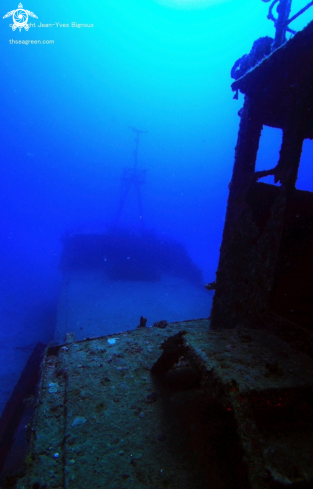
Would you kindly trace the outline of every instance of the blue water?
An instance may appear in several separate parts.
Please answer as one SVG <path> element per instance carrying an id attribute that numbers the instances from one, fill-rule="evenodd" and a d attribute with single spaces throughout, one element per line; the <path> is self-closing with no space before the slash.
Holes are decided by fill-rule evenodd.
<path id="1" fill-rule="evenodd" d="M 59 259 L 62 248 L 60 238 L 68 233 L 106 230 L 117 210 L 120 188 L 120 178 L 123 168 L 133 164 L 134 134 L 128 127 L 133 126 L 149 131 L 141 137 L 138 159 L 140 168 L 147 170 L 146 183 L 142 188 L 145 225 L 160 235 L 167 235 L 184 244 L 193 260 L 202 269 L 204 282 L 214 281 L 217 265 L 239 122 L 238 111 L 244 102 L 241 94 L 238 101 L 232 99 L 230 70 L 236 60 L 251 49 L 253 41 L 262 36 L 274 36 L 274 25 L 266 18 L 269 5 L 258 0 L 204 1 L 164 0 L 112 0 L 76 2 L 25 0 L 24 7 L 37 15 L 38 19 L 28 18 L 37 25 L 21 32 L 11 30 L 12 17 L 2 19 L 3 15 L 17 8 L 18 0 L 5 0 L 1 5 L 0 36 L 1 49 L 0 188 L 0 294 L 0 315 L 2 332 L 9 328 L 17 343 L 23 343 L 23 335 L 32 330 L 31 339 L 48 340 L 60 283 Z M 257 165 L 261 170 L 275 165 L 278 156 L 281 131 L 267 128 L 263 133 Z M 313 191 L 310 163 L 313 141 L 305 141 L 297 187 Z M 135 195 L 131 194 L 123 216 L 125 227 L 136 229 L 138 218 Z M 305 26 L 312 16 L 310 10 L 292 25 L 296 30 Z M 53 44 L 15 44 L 9 40 L 52 40 Z M 307 1 L 293 0 L 293 13 L 297 12 Z M 57 22 L 66 24 L 70 27 L 38 27 Z M 95 25 L 83 28 L 71 27 L 72 22 Z"/>

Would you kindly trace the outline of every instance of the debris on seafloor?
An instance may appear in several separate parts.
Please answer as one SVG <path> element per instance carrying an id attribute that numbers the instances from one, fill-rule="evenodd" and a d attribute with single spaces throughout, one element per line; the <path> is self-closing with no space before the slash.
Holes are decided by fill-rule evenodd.
<path id="1" fill-rule="evenodd" d="M 147 323 L 147 318 L 144 318 L 142 315 L 140 318 L 140 322 L 138 326 L 136 327 L 139 328 L 145 328 Z"/>
<path id="2" fill-rule="evenodd" d="M 167 320 L 162 320 L 160 321 L 156 321 L 153 325 L 153 327 L 161 328 L 162 329 L 166 328 L 168 324 Z"/>

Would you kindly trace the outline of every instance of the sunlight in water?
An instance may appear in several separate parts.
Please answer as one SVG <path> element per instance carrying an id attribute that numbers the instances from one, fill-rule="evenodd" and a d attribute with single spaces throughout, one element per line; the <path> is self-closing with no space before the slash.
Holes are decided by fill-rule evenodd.
<path id="1" fill-rule="evenodd" d="M 230 1 L 231 0 L 156 0 L 158 3 L 162 5 L 170 8 L 183 9 L 187 9 L 191 10 L 196 9 L 203 9 L 208 8 L 214 5 L 216 5 Z"/>

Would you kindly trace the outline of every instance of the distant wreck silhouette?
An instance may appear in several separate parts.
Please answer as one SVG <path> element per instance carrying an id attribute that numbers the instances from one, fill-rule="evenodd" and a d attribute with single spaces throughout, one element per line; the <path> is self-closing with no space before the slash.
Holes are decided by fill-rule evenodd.
<path id="1" fill-rule="evenodd" d="M 136 280 L 159 281 L 163 272 L 174 276 L 183 278 L 202 287 L 202 272 L 192 261 L 183 245 L 169 239 L 159 239 L 154 233 L 146 231 L 139 234 L 134 234 L 121 230 L 115 230 L 107 234 L 81 234 L 63 238 L 63 251 L 60 264 L 61 270 L 89 269 L 102 270 L 113 280 Z"/>
<path id="2" fill-rule="evenodd" d="M 184 278 L 202 287 L 202 272 L 192 261 L 183 245 L 173 240 L 167 238 L 163 239 L 158 238 L 154 232 L 146 229 L 142 206 L 141 189 L 145 182 L 146 170 L 139 168 L 138 159 L 139 144 L 141 135 L 148 132 L 131 126 L 129 127 L 135 133 L 133 154 L 134 158 L 133 167 L 124 167 L 121 179 L 121 192 L 117 211 L 109 230 L 106 234 L 79 234 L 68 236 L 62 239 L 63 243 L 63 252 L 60 265 L 61 270 L 88 269 L 103 270 L 111 280 L 159 281 L 162 274 L 167 273 L 174 276 Z M 137 197 L 138 208 L 137 219 L 139 223 L 139 232 L 131 232 L 123 227 L 121 220 L 128 196 L 132 190 Z"/>

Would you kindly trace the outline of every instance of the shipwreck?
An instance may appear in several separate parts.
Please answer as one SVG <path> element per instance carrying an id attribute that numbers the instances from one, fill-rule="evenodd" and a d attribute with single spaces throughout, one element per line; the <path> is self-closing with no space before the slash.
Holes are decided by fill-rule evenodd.
<path id="1" fill-rule="evenodd" d="M 20 489 L 123 488 L 199 488 L 230 489 L 313 488 L 313 194 L 295 189 L 303 141 L 313 137 L 313 21 L 299 33 L 291 32 L 290 0 L 273 0 L 268 17 L 275 21 L 276 39 L 265 38 L 255 44 L 251 52 L 236 63 L 232 72 L 235 79 L 232 85 L 236 97 L 239 91 L 246 97 L 240 113 L 240 125 L 216 281 L 207 287 L 215 290 L 211 318 L 173 323 L 158 322 L 148 329 L 141 322 L 136 330 L 90 339 L 78 340 L 70 333 L 62 344 L 47 347 L 37 346 L 13 399 L 8 404 L 0 425 L 2 487 L 16 487 Z M 269 169 L 255 172 L 255 164 L 263 125 L 282 129 L 283 135 L 279 161 Z M 27 450 L 25 460 L 15 474 L 8 475 L 8 469 L 16 452 L 16 427 L 21 419 L 25 420 L 25 397 L 28 397 Z M 278 185 L 270 185 L 259 180 L 271 174 Z M 33 373 L 40 366 L 39 389 L 35 389 L 38 379 Z M 277 19 L 272 13 L 277 5 Z"/>

